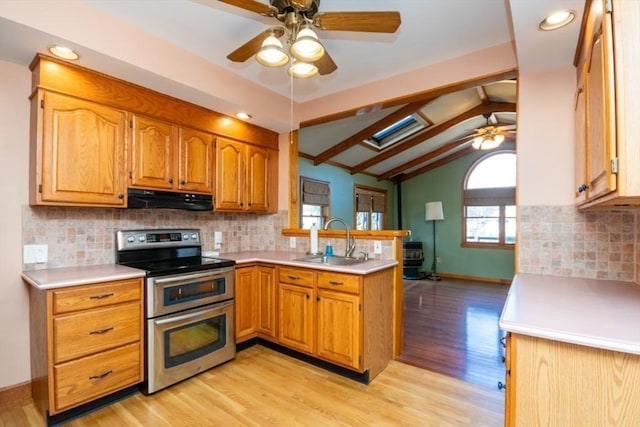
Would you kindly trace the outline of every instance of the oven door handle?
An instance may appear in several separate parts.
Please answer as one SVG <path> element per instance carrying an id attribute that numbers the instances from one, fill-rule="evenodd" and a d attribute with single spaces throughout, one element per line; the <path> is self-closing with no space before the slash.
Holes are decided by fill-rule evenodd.
<path id="1" fill-rule="evenodd" d="M 203 273 L 199 273 L 183 275 L 175 276 L 154 278 L 154 283 L 159 285 L 188 283 L 196 279 L 212 279 L 224 276 L 227 273 L 235 271 L 233 268 L 225 268 L 223 269 L 216 269 L 215 272 L 209 271 Z"/>
<path id="2" fill-rule="evenodd" d="M 161 325 L 171 323 L 182 322 L 180 321 L 201 317 L 204 315 L 212 312 L 221 311 L 229 306 L 234 304 L 234 300 L 230 300 L 225 302 L 219 303 L 205 309 L 177 316 L 170 315 L 165 319 L 154 320 L 155 325 Z"/>

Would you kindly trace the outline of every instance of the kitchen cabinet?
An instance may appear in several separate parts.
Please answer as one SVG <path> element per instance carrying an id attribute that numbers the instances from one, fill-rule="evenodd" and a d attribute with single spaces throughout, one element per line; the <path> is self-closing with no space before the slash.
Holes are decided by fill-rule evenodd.
<path id="1" fill-rule="evenodd" d="M 301 268 L 279 267 L 279 324 L 278 339 L 280 344 L 343 367 L 362 373 L 368 370 L 370 379 L 375 377 L 386 365 L 392 354 L 392 284 L 393 268 L 364 275 Z"/>
<path id="2" fill-rule="evenodd" d="M 578 84 L 576 94 L 575 114 L 576 126 L 576 203 L 583 208 L 640 205 L 640 142 L 637 137 L 640 131 L 640 124 L 636 118 L 640 110 L 639 90 L 637 76 L 640 71 L 640 61 L 637 56 L 635 42 L 640 36 L 640 5 L 636 2 L 617 0 L 591 0 L 586 10 L 586 18 L 583 22 L 576 64 Z"/>
<path id="3" fill-rule="evenodd" d="M 141 278 L 112 281 L 45 290 L 30 288 L 30 313 L 31 361 L 33 381 L 32 390 L 34 403 L 44 416 L 57 414 L 134 385 L 143 381 L 143 297 L 143 286 Z"/>
<path id="4" fill-rule="evenodd" d="M 126 112 L 91 102 L 39 89 L 31 101 L 30 194 L 30 205 L 61 205 L 123 207 L 126 203 L 126 183 L 124 166 L 126 139 Z"/>
<path id="5" fill-rule="evenodd" d="M 130 186 L 135 187 L 174 191 L 194 192 L 211 194 L 213 190 L 214 153 L 214 137 L 210 134 L 192 129 L 175 125 L 164 121 L 138 115 L 134 115 L 131 121 L 132 132 Z"/>
<path id="6" fill-rule="evenodd" d="M 266 265 L 250 265 L 236 268 L 235 287 L 235 319 L 236 342 L 240 342 L 257 337 L 275 341 L 276 333 L 276 302 L 275 267 Z"/>
<path id="7" fill-rule="evenodd" d="M 556 426 L 577 425 L 635 425 L 640 417 L 640 391 L 637 386 L 640 379 L 640 355 L 619 352 L 573 344 L 515 333 L 509 333 L 507 341 L 506 356 L 508 363 L 505 414 L 505 426 L 539 425 Z"/>
<path id="8" fill-rule="evenodd" d="M 229 211 L 272 212 L 276 210 L 273 183 L 273 154 L 270 150 L 260 147 L 219 137 L 216 144 L 216 191 L 215 206 L 216 210 Z"/>

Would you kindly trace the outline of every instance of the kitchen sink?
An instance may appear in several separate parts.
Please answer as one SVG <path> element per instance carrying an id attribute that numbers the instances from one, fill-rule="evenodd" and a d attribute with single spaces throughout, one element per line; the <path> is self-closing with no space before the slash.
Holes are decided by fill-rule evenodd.
<path id="1" fill-rule="evenodd" d="M 339 256 L 330 256 L 318 255 L 316 256 L 313 255 L 295 259 L 295 261 L 299 261 L 306 262 L 322 264 L 341 265 L 353 265 L 362 263 L 367 261 L 364 259 L 350 258 Z"/>

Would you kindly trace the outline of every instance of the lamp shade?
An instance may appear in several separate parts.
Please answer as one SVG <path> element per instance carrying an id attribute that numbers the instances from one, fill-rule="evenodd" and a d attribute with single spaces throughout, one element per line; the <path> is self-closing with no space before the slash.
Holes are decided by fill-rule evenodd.
<path id="1" fill-rule="evenodd" d="M 427 202 L 425 205 L 425 212 L 426 210 L 425 219 L 426 221 L 435 220 L 443 220 L 444 218 L 443 214 L 442 201 L 436 201 L 434 202 Z"/>

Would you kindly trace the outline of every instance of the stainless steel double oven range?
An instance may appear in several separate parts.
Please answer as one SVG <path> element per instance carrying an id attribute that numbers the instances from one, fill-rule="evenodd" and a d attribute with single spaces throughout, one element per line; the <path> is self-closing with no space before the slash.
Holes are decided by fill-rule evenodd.
<path id="1" fill-rule="evenodd" d="M 234 295 L 235 261 L 203 257 L 201 235 L 199 229 L 163 229 L 159 230 L 120 230 L 116 232 L 116 263 L 146 270 L 145 289 L 145 325 L 146 372 L 142 392 L 150 394 L 234 358 L 236 353 L 234 326 Z"/>

